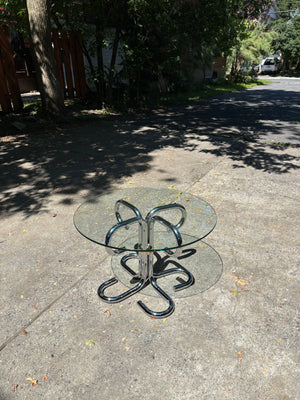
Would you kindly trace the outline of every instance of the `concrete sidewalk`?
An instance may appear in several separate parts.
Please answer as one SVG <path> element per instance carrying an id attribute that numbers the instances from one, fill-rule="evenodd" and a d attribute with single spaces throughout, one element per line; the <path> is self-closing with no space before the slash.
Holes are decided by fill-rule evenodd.
<path id="1" fill-rule="evenodd" d="M 1 180 L 6 184 L 0 200 L 3 208 L 0 236 L 1 268 L 1 310 L 0 399 L 118 399 L 265 400 L 295 400 L 299 398 L 299 326 L 299 164 L 300 148 L 241 141 L 232 138 L 186 135 L 184 143 L 174 144 L 171 130 L 161 130 L 159 138 L 152 125 L 121 120 L 96 123 L 48 137 L 46 142 L 44 136 L 9 138 L 2 144 L 2 155 L 6 161 Z M 136 303 L 140 298 L 158 310 L 165 305 L 157 298 L 147 297 L 142 293 L 116 305 L 104 304 L 97 296 L 98 285 L 111 276 L 110 259 L 102 248 L 86 240 L 75 230 L 72 220 L 74 212 L 81 202 L 110 188 L 137 186 L 173 187 L 193 193 L 208 201 L 216 210 L 218 218 L 217 228 L 204 240 L 220 254 L 223 262 L 223 274 L 217 283 L 208 290 L 194 296 L 175 300 L 176 311 L 166 320 L 152 320 L 144 314 Z M 118 147 L 117 137 L 122 139 Z"/>

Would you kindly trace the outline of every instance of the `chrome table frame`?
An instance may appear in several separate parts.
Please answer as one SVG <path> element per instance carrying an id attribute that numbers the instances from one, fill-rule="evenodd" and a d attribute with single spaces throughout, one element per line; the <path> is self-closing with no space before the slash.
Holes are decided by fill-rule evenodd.
<path id="1" fill-rule="evenodd" d="M 107 233 L 105 241 L 106 248 L 110 255 L 124 252 L 127 249 L 113 249 L 110 245 L 113 234 L 120 228 L 133 224 L 138 224 L 138 230 L 139 234 L 135 252 L 132 252 L 122 257 L 120 265 L 138 282 L 135 286 L 115 297 L 110 297 L 105 295 L 105 290 L 109 287 L 119 282 L 115 277 L 103 283 L 98 289 L 98 294 L 103 301 L 110 303 L 115 303 L 120 302 L 138 292 L 150 283 L 163 299 L 168 302 L 168 307 L 163 311 L 151 311 L 142 301 L 138 301 L 139 306 L 150 316 L 156 318 L 164 318 L 170 315 L 174 312 L 175 308 L 174 302 L 170 296 L 158 285 L 157 280 L 171 274 L 184 274 L 187 280 L 173 287 L 175 291 L 182 290 L 190 286 L 194 283 L 194 277 L 189 271 L 179 264 L 174 262 L 175 267 L 165 270 L 157 272 L 153 270 L 153 262 L 155 254 L 154 249 L 154 224 L 159 223 L 166 227 L 174 234 L 178 248 L 173 252 L 167 249 L 161 249 L 166 253 L 175 257 L 179 257 L 182 253 L 180 247 L 182 243 L 182 238 L 179 229 L 184 223 L 187 215 L 185 208 L 181 205 L 176 203 L 161 206 L 154 208 L 143 218 L 139 210 L 133 205 L 124 200 L 118 200 L 115 205 L 115 214 L 117 222 Z M 161 216 L 156 214 L 172 208 L 177 209 L 181 212 L 181 218 L 176 226 Z M 135 216 L 129 219 L 123 220 L 119 210 L 121 205 L 133 211 Z M 134 258 L 138 259 L 139 268 L 137 273 L 127 266 L 127 261 Z"/>

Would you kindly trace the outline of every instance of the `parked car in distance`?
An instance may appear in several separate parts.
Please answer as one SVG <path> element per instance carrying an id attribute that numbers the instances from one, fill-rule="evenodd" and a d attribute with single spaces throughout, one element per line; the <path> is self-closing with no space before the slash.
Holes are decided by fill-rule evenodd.
<path id="1" fill-rule="evenodd" d="M 264 60 L 263 59 L 262 63 L 258 64 L 256 64 L 252 65 L 252 71 L 253 71 L 259 74 L 260 72 L 261 74 L 261 68 L 262 64 Z"/>
<path id="2" fill-rule="evenodd" d="M 274 56 L 270 57 L 268 57 L 262 62 L 261 67 L 261 73 L 264 74 L 273 74 L 279 72 L 281 68 L 281 64 L 280 57 Z"/>

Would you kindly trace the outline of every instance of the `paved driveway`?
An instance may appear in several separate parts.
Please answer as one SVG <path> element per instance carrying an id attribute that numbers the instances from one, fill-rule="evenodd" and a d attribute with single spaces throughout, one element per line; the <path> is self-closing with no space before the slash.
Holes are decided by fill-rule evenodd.
<path id="1" fill-rule="evenodd" d="M 157 110 L 148 114 L 89 124 L 50 135 L 35 135 L 1 138 L 1 159 L 0 296 L 1 301 L 0 360 L 0 399 L 79 399 L 131 399 L 272 400 L 296 400 L 299 396 L 299 299 L 299 146 L 274 145 L 274 142 L 299 143 L 299 80 L 273 84 L 194 103 Z M 110 261 L 104 250 L 80 236 L 73 226 L 72 217 L 78 205 L 87 198 L 118 187 L 135 187 L 139 186 L 172 187 L 198 195 L 208 201 L 217 210 L 218 224 L 205 241 L 219 253 L 223 261 L 223 272 L 219 280 L 209 289 L 193 296 L 175 300 L 176 310 L 167 320 L 152 320 L 139 309 L 135 301 L 142 299 L 150 307 L 160 309 L 166 305 L 158 299 L 140 294 L 116 305 L 103 304 L 97 296 L 98 285 L 111 276 Z"/>

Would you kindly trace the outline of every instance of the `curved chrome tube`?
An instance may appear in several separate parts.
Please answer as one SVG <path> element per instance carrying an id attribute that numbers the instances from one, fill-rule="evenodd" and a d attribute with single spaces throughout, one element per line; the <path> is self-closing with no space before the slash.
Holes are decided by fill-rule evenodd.
<path id="1" fill-rule="evenodd" d="M 136 217 L 134 218 L 133 218 L 120 222 L 116 224 L 110 229 L 106 235 L 105 241 L 105 245 L 108 246 L 110 245 L 110 241 L 113 234 L 116 230 L 122 227 L 124 227 L 131 224 L 136 222 L 139 221 L 140 218 Z"/>
<path id="2" fill-rule="evenodd" d="M 168 301 L 169 305 L 169 306 L 166 310 L 158 312 L 150 310 L 142 301 L 138 301 L 139 306 L 143 309 L 144 312 L 152 317 L 157 318 L 164 318 L 170 315 L 174 312 L 175 308 L 175 306 L 173 300 L 168 295 L 168 294 L 163 291 L 158 285 L 155 278 L 151 277 L 150 280 L 151 284 L 154 288 L 164 299 Z"/>
<path id="3" fill-rule="evenodd" d="M 171 224 L 177 229 L 180 228 L 183 224 L 187 216 L 187 213 L 184 207 L 181 205 L 177 203 L 174 203 L 166 205 L 156 207 L 149 212 L 146 217 L 145 220 L 147 222 L 151 219 L 153 218 L 154 214 L 163 210 L 169 209 L 172 208 L 176 208 L 180 210 L 182 215 L 182 216 L 179 222 L 175 225 Z"/>
<path id="4" fill-rule="evenodd" d="M 109 287 L 114 285 L 115 284 L 119 281 L 115 278 L 111 278 L 111 279 L 107 281 L 100 285 L 98 289 L 98 294 L 101 299 L 106 302 L 115 303 L 119 302 L 129 297 L 142 289 L 145 283 L 145 282 L 142 278 L 136 286 L 126 291 L 120 295 L 118 296 L 113 297 L 109 297 L 104 295 L 104 291 Z"/>
<path id="5" fill-rule="evenodd" d="M 107 232 L 105 240 L 105 245 L 108 246 L 110 245 L 110 241 L 112 236 L 116 230 L 122 227 L 125 227 L 140 220 L 142 220 L 142 216 L 139 210 L 133 205 L 124 200 L 120 199 L 122 200 L 118 200 L 115 204 L 115 213 L 118 223 L 116 224 Z M 131 210 L 135 213 L 136 217 L 130 218 L 126 220 L 123 220 L 119 211 L 120 205 L 123 205 Z"/>
<path id="6" fill-rule="evenodd" d="M 173 232 L 177 241 L 178 246 L 180 246 L 182 243 L 182 238 L 180 233 L 179 232 L 178 228 L 162 217 L 158 216 L 153 216 L 155 217 L 152 217 L 149 223 L 150 225 L 156 221 L 164 225 Z"/>
<path id="7" fill-rule="evenodd" d="M 153 274 L 154 277 L 157 278 L 163 277 L 172 274 L 178 273 L 182 273 L 186 275 L 187 277 L 187 281 L 183 283 L 174 286 L 174 290 L 177 291 L 184 289 L 190 286 L 194 283 L 194 278 L 192 274 L 186 269 L 182 266 L 176 263 L 175 261 L 170 260 L 166 262 L 168 263 L 167 264 L 171 263 L 178 266 L 173 268 L 156 273 Z"/>
<path id="8" fill-rule="evenodd" d="M 122 199 L 120 200 L 118 200 L 115 204 L 115 211 L 116 217 L 119 223 L 120 223 L 124 221 L 121 216 L 119 212 L 119 209 L 121 204 L 130 209 L 135 213 L 137 218 L 141 220 L 142 216 L 140 212 L 135 206 L 128 202 Z"/>
<path id="9" fill-rule="evenodd" d="M 134 271 L 126 264 L 127 260 L 132 259 L 134 258 L 139 259 L 139 255 L 136 253 L 130 253 L 130 254 L 123 256 L 120 262 L 120 264 L 127 272 L 133 276 L 137 276 L 138 274 Z"/>

